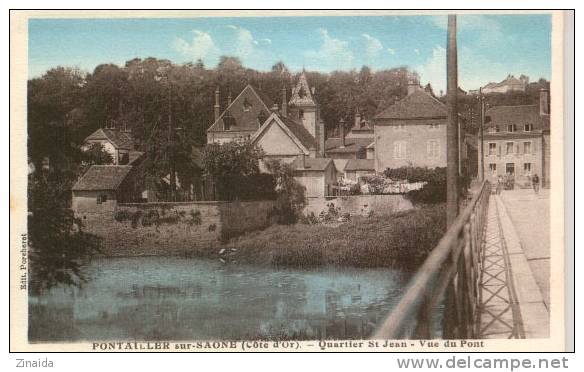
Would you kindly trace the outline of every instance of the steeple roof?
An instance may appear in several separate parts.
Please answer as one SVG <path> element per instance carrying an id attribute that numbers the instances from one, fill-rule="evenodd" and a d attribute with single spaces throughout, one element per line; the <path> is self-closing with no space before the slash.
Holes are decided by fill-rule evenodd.
<path id="1" fill-rule="evenodd" d="M 289 102 L 289 106 L 317 106 L 313 98 L 312 93 L 307 80 L 306 76 L 305 71 L 303 71 L 296 85 L 292 90 L 292 96 Z"/>

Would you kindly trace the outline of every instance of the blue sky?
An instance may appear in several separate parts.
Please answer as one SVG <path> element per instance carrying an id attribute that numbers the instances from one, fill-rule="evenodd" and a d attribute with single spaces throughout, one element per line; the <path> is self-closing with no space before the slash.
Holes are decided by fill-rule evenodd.
<path id="1" fill-rule="evenodd" d="M 293 71 L 300 71 L 304 65 L 307 70 L 327 72 L 339 69 L 358 69 L 365 64 L 375 70 L 403 66 L 407 66 L 420 72 L 422 83 L 430 82 L 436 91 L 445 90 L 446 16 L 332 16 L 321 17 L 196 18 L 192 19 L 34 19 L 29 22 L 29 77 L 37 77 L 54 66 L 76 66 L 89 72 L 102 63 L 115 63 L 122 66 L 129 59 L 150 57 L 165 58 L 180 63 L 202 59 L 208 67 L 214 67 L 221 55 L 238 56 L 247 67 L 268 71 L 274 63 L 281 60 Z M 459 84 L 465 89 L 474 89 L 490 81 L 500 81 L 509 74 L 526 74 L 533 80 L 543 77 L 549 79 L 551 74 L 551 17 L 545 14 L 533 15 L 458 15 Z"/>

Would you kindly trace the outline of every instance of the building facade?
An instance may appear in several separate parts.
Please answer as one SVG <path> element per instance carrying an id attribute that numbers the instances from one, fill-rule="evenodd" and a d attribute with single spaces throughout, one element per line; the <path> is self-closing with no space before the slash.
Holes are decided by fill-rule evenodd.
<path id="1" fill-rule="evenodd" d="M 549 185 L 549 136 L 550 130 L 549 105 L 548 98 L 550 93 L 544 89 L 540 93 L 540 105 L 504 106 L 495 106 L 485 112 L 485 125 L 483 131 L 483 145 L 484 159 L 479 158 L 479 169 L 484 166 L 484 173 L 487 180 L 495 182 L 499 176 L 510 176 L 514 178 L 516 184 L 523 185 L 530 185 L 531 177 L 537 174 L 544 185 Z"/>
<path id="2" fill-rule="evenodd" d="M 374 120 L 374 159 L 376 172 L 382 172 L 388 168 L 397 168 L 405 166 L 426 167 L 446 167 L 446 135 L 447 113 L 446 106 L 416 84 L 410 84 L 407 96 L 376 116 Z"/>

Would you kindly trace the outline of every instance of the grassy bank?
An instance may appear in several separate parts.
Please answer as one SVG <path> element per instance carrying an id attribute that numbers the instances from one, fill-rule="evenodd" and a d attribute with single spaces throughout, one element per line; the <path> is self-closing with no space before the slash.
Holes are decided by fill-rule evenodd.
<path id="1" fill-rule="evenodd" d="M 354 217 L 352 221 L 336 226 L 317 224 L 274 225 L 264 230 L 251 233 L 232 239 L 222 246 L 221 256 L 217 250 L 198 251 L 195 255 L 220 258 L 231 261 L 286 267 L 311 267 L 325 265 L 332 265 L 362 267 L 417 267 L 438 242 L 445 230 L 445 204 L 424 206 L 412 210 L 393 214 L 388 216 Z"/>

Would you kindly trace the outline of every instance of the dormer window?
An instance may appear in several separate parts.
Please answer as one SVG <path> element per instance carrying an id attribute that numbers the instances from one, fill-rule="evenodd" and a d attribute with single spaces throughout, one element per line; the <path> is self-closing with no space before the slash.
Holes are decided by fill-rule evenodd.
<path id="1" fill-rule="evenodd" d="M 531 132 L 533 129 L 533 125 L 531 124 L 525 124 L 524 127 L 524 131 L 527 132 Z"/>
<path id="2" fill-rule="evenodd" d="M 507 132 L 512 133 L 516 131 L 516 125 L 514 124 L 510 124 L 508 125 L 507 126 Z"/>
<path id="3" fill-rule="evenodd" d="M 250 102 L 245 97 L 243 104 L 243 111 L 245 112 L 249 112 L 252 106 Z"/>

